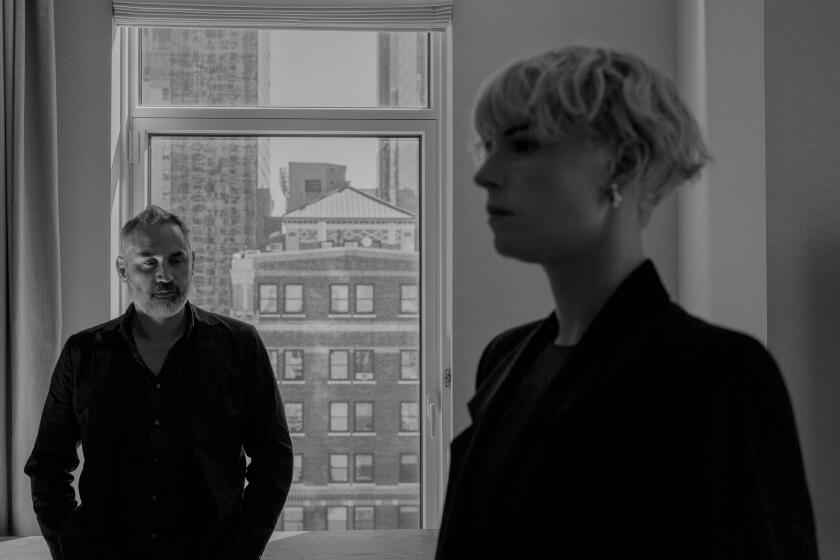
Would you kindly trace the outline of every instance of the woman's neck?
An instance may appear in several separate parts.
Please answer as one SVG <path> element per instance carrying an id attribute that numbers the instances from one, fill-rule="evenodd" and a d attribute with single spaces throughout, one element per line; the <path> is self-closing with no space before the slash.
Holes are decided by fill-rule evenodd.
<path id="1" fill-rule="evenodd" d="M 589 256 L 558 263 L 544 263 L 543 267 L 547 273 L 555 303 L 555 311 L 558 323 L 558 334 L 554 344 L 568 346 L 576 345 L 580 340 L 591 323 L 617 288 L 645 259 L 640 242 L 637 247 L 615 254 Z"/>

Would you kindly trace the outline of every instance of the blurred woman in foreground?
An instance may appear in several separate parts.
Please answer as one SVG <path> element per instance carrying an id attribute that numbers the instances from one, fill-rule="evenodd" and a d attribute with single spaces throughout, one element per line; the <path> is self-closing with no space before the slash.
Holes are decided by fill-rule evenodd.
<path id="1" fill-rule="evenodd" d="M 498 253 L 544 268 L 556 306 L 548 318 L 508 330 L 490 341 L 479 362 L 475 394 L 468 405 L 473 424 L 452 441 L 449 482 L 437 551 L 438 560 L 461 558 L 763 558 L 807 560 L 817 558 L 814 522 L 791 405 L 780 371 L 765 347 L 752 337 L 701 321 L 671 302 L 652 262 L 645 257 L 640 235 L 659 201 L 679 185 L 695 178 L 709 158 L 696 123 L 668 79 L 634 55 L 599 48 L 571 47 L 545 53 L 510 65 L 486 84 L 477 101 L 474 117 L 484 157 L 474 181 L 487 192 L 486 208 Z"/>

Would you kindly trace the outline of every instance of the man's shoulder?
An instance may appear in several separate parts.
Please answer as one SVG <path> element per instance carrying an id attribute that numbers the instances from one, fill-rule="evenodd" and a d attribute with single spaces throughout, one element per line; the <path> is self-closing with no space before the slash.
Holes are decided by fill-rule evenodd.
<path id="1" fill-rule="evenodd" d="M 256 332 L 256 328 L 252 325 L 244 321 L 221 314 L 202 309 L 191 303 L 192 307 L 193 315 L 196 326 L 200 325 L 206 328 L 222 332 L 227 332 L 235 336 L 253 336 Z"/>
<path id="2" fill-rule="evenodd" d="M 106 342 L 110 340 L 112 336 L 118 333 L 122 318 L 121 314 L 120 316 L 102 323 L 90 327 L 72 334 L 68 339 L 67 345 L 83 345 L 91 343 Z"/>

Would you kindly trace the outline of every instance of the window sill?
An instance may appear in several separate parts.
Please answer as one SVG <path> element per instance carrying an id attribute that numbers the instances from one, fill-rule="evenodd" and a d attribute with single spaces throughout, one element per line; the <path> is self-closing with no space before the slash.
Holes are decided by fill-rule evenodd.
<path id="1" fill-rule="evenodd" d="M 326 434 L 330 437 L 347 437 L 351 435 L 351 432 L 347 431 L 349 432 L 329 432 Z"/>
<path id="2" fill-rule="evenodd" d="M 351 380 L 344 380 L 328 379 L 326 384 L 333 385 L 347 385 L 351 384 Z"/>
<path id="3" fill-rule="evenodd" d="M 419 431 L 399 431 L 397 436 L 420 436 Z"/>
<path id="4" fill-rule="evenodd" d="M 302 432 L 290 432 L 290 436 L 293 437 L 304 437 L 306 433 Z"/>
<path id="5" fill-rule="evenodd" d="M 305 380 L 289 380 L 281 379 L 280 382 L 285 385 L 301 385 L 305 384 Z"/>
<path id="6" fill-rule="evenodd" d="M 355 436 L 364 437 L 369 437 L 376 436 L 376 432 L 352 432 L 352 434 L 355 438 Z"/>
<path id="7" fill-rule="evenodd" d="M 348 312 L 349 313 L 329 313 L 328 312 L 327 317 L 333 319 L 352 319 L 353 315 Z"/>
<path id="8" fill-rule="evenodd" d="M 399 318 L 408 318 L 415 319 L 419 318 L 419 313 L 400 313 L 396 316 Z"/>
<path id="9" fill-rule="evenodd" d="M 306 315 L 302 313 L 284 313 L 279 316 L 284 319 L 301 319 L 306 318 Z"/>
<path id="10" fill-rule="evenodd" d="M 419 384 L 419 380 L 398 380 L 398 384 L 405 385 L 417 385 Z"/>

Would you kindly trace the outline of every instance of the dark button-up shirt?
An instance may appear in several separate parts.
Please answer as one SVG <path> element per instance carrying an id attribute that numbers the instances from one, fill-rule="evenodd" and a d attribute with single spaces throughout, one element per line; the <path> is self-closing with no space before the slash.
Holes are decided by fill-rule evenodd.
<path id="1" fill-rule="evenodd" d="M 192 558 L 255 560 L 260 556 L 275 526 L 291 484 L 293 454 L 282 402 L 266 350 L 254 326 L 188 305 L 191 325 L 186 336 L 173 347 L 157 378 L 143 365 L 126 331 L 132 308 L 126 315 L 71 336 L 65 344 L 53 374 L 33 452 L 24 469 L 31 478 L 34 509 L 54 559 L 154 557 L 142 554 L 145 549 Z M 77 448 L 80 442 L 86 459 L 79 481 L 80 505 L 71 486 L 73 472 L 79 463 Z"/>

